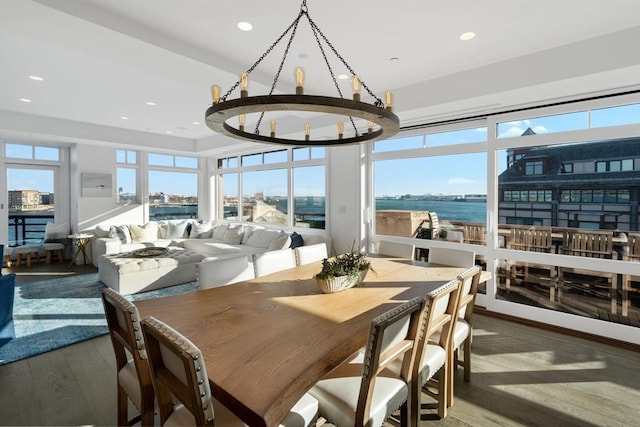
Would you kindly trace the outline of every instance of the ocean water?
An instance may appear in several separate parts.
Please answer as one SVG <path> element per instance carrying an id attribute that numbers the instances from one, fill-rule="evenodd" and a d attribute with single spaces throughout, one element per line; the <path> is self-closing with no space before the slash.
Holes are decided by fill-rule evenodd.
<path id="1" fill-rule="evenodd" d="M 375 210 L 404 210 L 427 211 L 434 212 L 437 214 L 439 221 L 458 221 L 469 222 L 486 223 L 486 215 L 487 213 L 486 202 L 465 202 L 443 201 L 413 200 L 376 199 L 375 206 Z"/>

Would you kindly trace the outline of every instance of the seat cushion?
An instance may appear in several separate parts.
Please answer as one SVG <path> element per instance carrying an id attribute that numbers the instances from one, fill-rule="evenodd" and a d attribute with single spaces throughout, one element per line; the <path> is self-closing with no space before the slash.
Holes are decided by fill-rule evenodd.
<path id="1" fill-rule="evenodd" d="M 130 360 L 118 373 L 118 383 L 138 409 L 141 410 L 141 396 L 139 383 L 135 366 L 133 360 Z"/>
<path id="2" fill-rule="evenodd" d="M 458 348 L 466 339 L 470 333 L 470 327 L 468 323 L 463 319 L 459 318 L 456 323 L 452 340 L 453 340 L 453 349 Z"/>

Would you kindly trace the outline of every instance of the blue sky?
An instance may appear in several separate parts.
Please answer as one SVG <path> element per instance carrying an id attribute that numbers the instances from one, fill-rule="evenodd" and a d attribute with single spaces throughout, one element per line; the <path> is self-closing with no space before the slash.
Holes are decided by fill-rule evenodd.
<path id="1" fill-rule="evenodd" d="M 426 194 L 455 194 L 486 193 L 486 153 L 474 153 L 461 155 L 411 159 L 403 159 L 375 162 L 375 195 Z M 640 104 L 591 111 L 591 115 L 586 111 L 505 123 L 498 125 L 498 137 L 503 138 L 519 136 L 529 127 L 538 134 L 634 123 L 640 123 Z M 151 192 L 161 192 L 183 195 L 195 195 L 197 186 L 196 174 L 190 173 L 176 173 L 150 171 L 149 188 Z M 245 194 L 262 192 L 266 195 L 287 195 L 286 173 L 282 170 L 245 174 L 244 178 Z M 53 172 L 30 169 L 9 168 L 8 173 L 8 189 L 36 189 L 42 192 L 53 192 Z M 324 194 L 324 175 L 321 167 L 309 168 L 295 168 L 295 196 L 320 196 Z M 426 146 L 436 146 L 486 141 L 486 128 L 473 129 L 426 135 Z M 376 151 L 387 151 L 405 148 L 417 148 L 422 146 L 422 136 L 382 141 L 376 144 Z M 179 166 L 193 167 L 192 158 L 162 155 L 149 155 L 155 165 L 171 166 L 170 157 Z M 6 153 L 19 158 L 28 158 L 30 151 L 26 153 L 16 149 L 21 147 L 13 145 Z M 225 183 L 225 193 L 237 193 L 237 184 L 228 179 Z M 498 159 L 499 172 L 503 171 L 506 164 L 506 152 L 502 149 Z M 36 150 L 34 157 L 51 155 L 49 149 Z"/>

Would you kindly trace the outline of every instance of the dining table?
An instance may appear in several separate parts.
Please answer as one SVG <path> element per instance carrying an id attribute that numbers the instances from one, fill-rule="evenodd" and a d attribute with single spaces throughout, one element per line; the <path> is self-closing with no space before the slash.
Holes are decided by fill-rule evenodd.
<path id="1" fill-rule="evenodd" d="M 184 294 L 134 302 L 142 318 L 152 316 L 168 324 L 189 339 L 202 351 L 213 396 L 250 426 L 278 426 L 297 401 L 318 381 L 364 346 L 368 335 L 370 323 L 377 316 L 415 297 L 422 297 L 453 279 L 466 269 L 397 258 L 371 258 L 372 268 L 360 286 L 334 293 L 323 294 L 312 277 L 321 269 L 321 262 L 308 264 L 239 283 Z M 481 281 L 489 280 L 491 273 L 483 272 Z"/>

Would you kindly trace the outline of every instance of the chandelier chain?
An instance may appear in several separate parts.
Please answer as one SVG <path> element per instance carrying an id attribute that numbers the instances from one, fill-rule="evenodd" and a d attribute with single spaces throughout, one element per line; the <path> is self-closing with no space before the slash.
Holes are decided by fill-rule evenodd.
<path id="1" fill-rule="evenodd" d="M 270 87 L 269 95 L 272 95 L 275 89 L 280 74 L 282 70 L 291 45 L 295 36 L 300 18 L 304 12 L 302 10 L 298 17 L 294 22 L 293 28 L 288 42 L 278 69 L 274 77 L 271 88 Z M 259 117 L 253 134 L 259 135 L 259 127 L 264 116 L 264 112 L 262 112 Z"/>
<path id="2" fill-rule="evenodd" d="M 343 64 L 353 76 L 357 75 L 355 72 L 339 53 L 333 45 L 327 38 L 321 30 L 308 14 L 309 13 L 305 13 L 307 17 L 312 28 L 316 29 L 320 35 L 336 56 Z M 377 97 L 361 79 L 360 84 L 364 87 L 371 97 L 372 97 L 377 101 L 373 104 L 380 107 L 383 106 L 382 100 Z"/>
<path id="3" fill-rule="evenodd" d="M 311 28 L 314 35 L 319 48 L 321 52 L 328 69 L 330 75 L 340 97 L 344 99 L 344 97 L 338 83 L 333 70 L 331 66 L 321 42 L 318 36 L 318 30 L 317 26 L 311 25 L 311 19 L 307 13 L 305 14 L 310 23 Z M 349 116 L 350 121 L 357 137 L 359 134 L 353 118 Z"/>
<path id="4" fill-rule="evenodd" d="M 293 27 L 297 27 L 298 23 L 304 12 L 301 10 L 297 17 L 290 25 L 272 44 L 260 57 L 246 72 L 248 76 L 262 61 L 266 56 L 268 56 L 275 47 L 285 36 Z M 227 92 L 225 95 L 220 98 L 220 102 L 226 101 L 227 97 L 241 84 L 239 79 Z"/>

